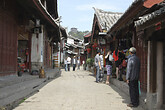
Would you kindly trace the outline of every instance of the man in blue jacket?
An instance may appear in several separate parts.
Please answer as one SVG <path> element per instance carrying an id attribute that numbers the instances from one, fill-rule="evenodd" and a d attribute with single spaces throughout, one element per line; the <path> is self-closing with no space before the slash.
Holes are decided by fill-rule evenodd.
<path id="1" fill-rule="evenodd" d="M 136 48 L 132 47 L 129 49 L 129 52 L 131 56 L 128 60 L 127 69 L 126 79 L 129 86 L 129 91 L 130 95 L 131 103 L 126 106 L 133 107 L 137 107 L 139 104 L 139 93 L 138 84 L 140 69 L 140 61 L 138 57 L 136 55 Z"/>

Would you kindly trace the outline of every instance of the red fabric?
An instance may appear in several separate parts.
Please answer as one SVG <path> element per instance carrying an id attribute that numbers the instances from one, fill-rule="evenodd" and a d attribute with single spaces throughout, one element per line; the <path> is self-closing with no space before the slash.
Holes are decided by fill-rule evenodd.
<path id="1" fill-rule="evenodd" d="M 118 56 L 119 52 L 118 52 L 116 57 L 115 51 L 114 49 L 113 55 L 114 61 L 117 61 L 118 60 Z"/>
<path id="2" fill-rule="evenodd" d="M 126 67 L 127 66 L 127 62 L 124 60 L 123 59 L 122 66 L 122 67 Z"/>
<path id="3" fill-rule="evenodd" d="M 87 48 L 87 52 L 90 53 L 91 49 L 92 48 Z"/>
<path id="4" fill-rule="evenodd" d="M 95 49 L 96 49 L 97 45 L 97 43 L 95 43 L 91 46 Z"/>

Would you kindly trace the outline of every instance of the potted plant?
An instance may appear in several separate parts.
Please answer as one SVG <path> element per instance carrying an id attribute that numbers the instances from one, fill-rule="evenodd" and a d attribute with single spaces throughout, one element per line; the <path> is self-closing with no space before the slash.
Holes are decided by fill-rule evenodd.
<path id="1" fill-rule="evenodd" d="M 87 66 L 88 70 L 89 69 L 93 66 L 94 60 L 93 58 L 89 58 L 86 60 Z"/>

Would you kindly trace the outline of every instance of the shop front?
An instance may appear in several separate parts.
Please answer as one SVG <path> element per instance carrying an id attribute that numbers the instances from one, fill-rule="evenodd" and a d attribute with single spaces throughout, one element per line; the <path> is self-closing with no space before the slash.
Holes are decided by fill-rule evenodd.
<path id="1" fill-rule="evenodd" d="M 143 52 L 145 53 L 147 50 L 147 55 L 145 60 L 143 59 L 146 63 L 147 71 L 146 70 L 147 75 L 147 79 L 145 79 L 147 84 L 147 104 L 149 109 L 157 108 L 160 109 L 165 108 L 165 64 L 165 20 L 165 6 L 162 2 L 162 4 L 156 5 L 147 11 L 149 12 L 145 14 L 146 15 L 140 17 L 141 19 L 137 21 L 135 21 L 135 24 L 137 33 L 141 33 L 141 36 L 137 37 L 137 40 L 141 40 L 139 39 L 143 38 L 142 43 L 139 42 L 138 46 L 139 45 L 143 44 L 144 49 L 145 48 Z M 141 50 L 140 50 L 141 52 L 143 51 Z M 153 10 L 155 11 L 150 11 Z"/>

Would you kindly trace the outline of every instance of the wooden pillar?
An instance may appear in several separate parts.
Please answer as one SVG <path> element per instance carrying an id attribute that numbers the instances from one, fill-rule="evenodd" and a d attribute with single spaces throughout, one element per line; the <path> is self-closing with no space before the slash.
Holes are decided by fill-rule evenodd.
<path id="1" fill-rule="evenodd" d="M 163 49 L 163 57 L 164 55 L 163 62 L 163 70 L 164 68 L 163 73 L 164 73 L 163 78 L 164 82 L 163 83 L 163 99 L 164 109 L 165 107 L 165 39 L 163 45 L 164 46 Z"/>
<path id="2" fill-rule="evenodd" d="M 148 57 L 151 57 L 147 59 L 151 61 L 148 61 L 148 70 L 149 74 L 148 72 L 149 77 L 148 82 L 150 84 L 146 85 L 150 87 L 147 88 L 147 91 L 151 93 L 155 93 L 156 91 L 156 87 L 157 89 L 156 84 L 157 80 L 156 75 L 156 64 L 157 66 L 156 61 L 156 55 L 157 57 L 156 50 L 156 41 L 152 41 L 148 44 L 148 48 L 150 48 L 148 51 Z"/>
<path id="3" fill-rule="evenodd" d="M 150 64 L 151 56 L 151 41 L 148 41 L 148 53 L 147 66 L 147 91 L 149 94 L 150 90 L 150 84 L 151 86 L 150 82 L 151 84 L 150 76 L 150 72 L 151 62 Z"/>
<path id="4" fill-rule="evenodd" d="M 155 100 L 156 94 L 156 86 L 157 82 L 155 81 L 157 81 L 156 74 L 156 66 L 157 68 L 156 59 L 157 58 L 156 55 L 157 57 L 156 50 L 156 41 L 148 41 L 148 52 L 147 59 L 148 57 L 147 62 L 147 108 L 150 110 L 154 109 L 156 107 L 152 105 L 154 105 L 158 102 Z"/>
<path id="5" fill-rule="evenodd" d="M 29 53 L 28 58 L 29 56 L 28 61 L 29 59 L 28 63 L 29 61 L 28 67 L 29 65 L 28 69 L 29 67 L 29 73 L 31 73 L 31 43 L 32 45 L 31 41 L 32 42 L 31 38 L 32 40 L 32 36 L 29 32 L 28 37 L 29 37 L 28 40 L 29 38 L 28 45 L 28 49 Z"/>
<path id="6" fill-rule="evenodd" d="M 163 104 L 163 42 L 158 41 L 157 44 L 157 64 L 156 68 L 157 66 L 157 72 L 156 70 L 157 76 L 157 108 L 162 108 Z"/>

